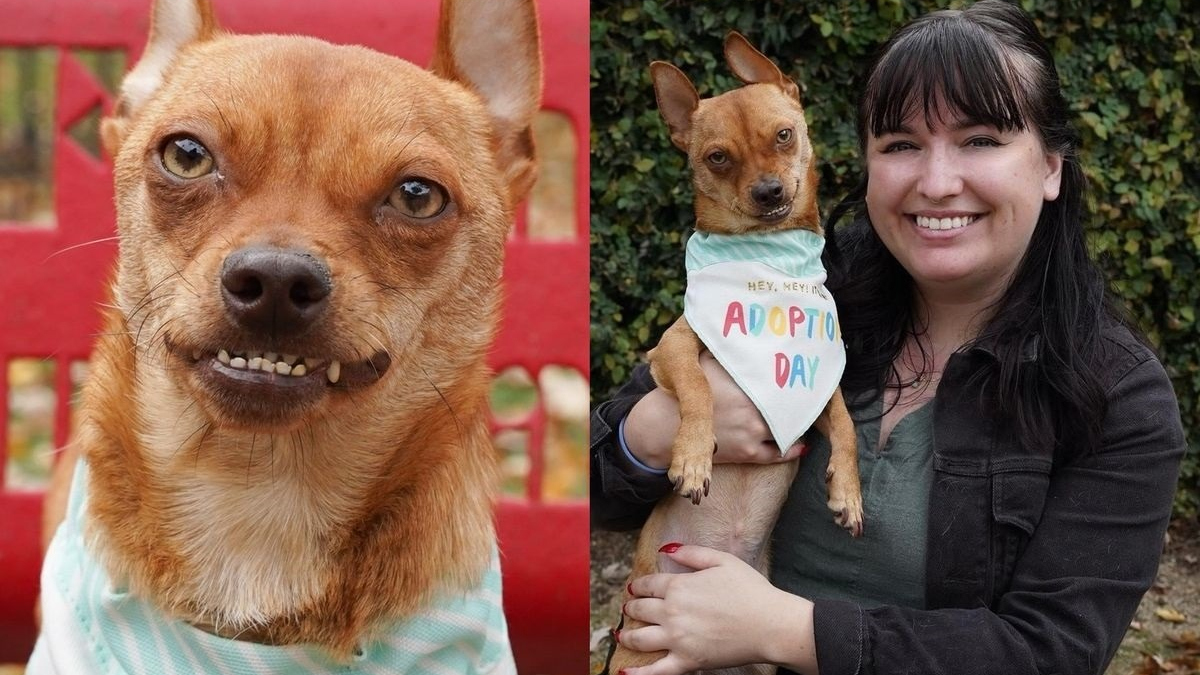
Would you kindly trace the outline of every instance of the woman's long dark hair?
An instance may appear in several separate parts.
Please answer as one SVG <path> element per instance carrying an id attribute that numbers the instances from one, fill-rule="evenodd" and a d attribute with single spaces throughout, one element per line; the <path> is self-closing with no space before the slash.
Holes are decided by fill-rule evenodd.
<path id="1" fill-rule="evenodd" d="M 1073 126 L 1051 54 L 1031 19 L 1017 7 L 998 0 L 982 0 L 964 10 L 935 12 L 915 20 L 891 36 L 870 68 L 858 109 L 858 133 L 864 157 L 866 139 L 899 129 L 914 114 L 921 110 L 929 123 L 941 100 L 951 112 L 1004 131 L 1031 131 L 1040 137 L 1046 150 L 1063 156 L 1059 198 L 1044 203 L 1028 248 L 992 317 L 972 345 L 989 345 L 996 367 L 981 369 L 971 384 L 985 400 L 995 402 L 997 418 L 1015 421 L 1015 433 L 1026 448 L 1048 448 L 1047 439 L 1072 439 L 1089 448 L 1097 446 L 1105 408 L 1104 392 L 1094 370 L 1104 315 L 1119 316 L 1108 297 L 1104 277 L 1087 252 L 1085 231 L 1087 183 L 1078 158 L 1079 137 Z M 849 356 L 842 386 L 852 393 L 877 393 L 898 380 L 893 364 L 909 335 L 918 333 L 913 280 L 886 248 L 869 223 L 865 200 L 868 176 L 831 213 L 826 225 L 830 286 L 843 310 L 839 314 Z M 839 230 L 834 226 L 849 214 L 853 222 Z"/>

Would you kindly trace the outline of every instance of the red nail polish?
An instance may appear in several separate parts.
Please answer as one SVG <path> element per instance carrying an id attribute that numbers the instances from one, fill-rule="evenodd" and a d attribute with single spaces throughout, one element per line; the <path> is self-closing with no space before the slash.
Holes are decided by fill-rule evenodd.
<path id="1" fill-rule="evenodd" d="M 615 630 L 614 629 L 613 634 L 614 639 L 619 646 L 620 643 L 620 630 Z"/>
<path id="2" fill-rule="evenodd" d="M 627 583 L 627 591 L 630 596 L 634 595 L 631 582 Z"/>
<path id="3" fill-rule="evenodd" d="M 669 554 L 674 553 L 684 544 L 672 542 L 664 545 L 659 550 L 659 552 Z"/>
<path id="4" fill-rule="evenodd" d="M 618 675 L 626 675 L 626 671 L 623 669 L 622 669 L 618 671 Z"/>

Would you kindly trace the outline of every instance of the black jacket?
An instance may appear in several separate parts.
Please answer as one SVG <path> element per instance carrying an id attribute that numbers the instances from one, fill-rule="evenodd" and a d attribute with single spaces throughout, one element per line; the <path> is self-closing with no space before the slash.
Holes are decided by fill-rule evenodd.
<path id="1" fill-rule="evenodd" d="M 1155 577 L 1185 444 L 1176 397 L 1161 363 L 1124 327 L 1113 323 L 1104 328 L 1100 376 L 1108 398 L 1102 446 L 1089 452 L 1060 453 L 1057 461 L 1043 449 L 1022 448 L 988 418 L 988 405 L 966 382 L 993 355 L 981 346 L 949 358 L 934 400 L 933 482 L 929 505 L 925 611 L 889 606 L 864 611 L 851 603 L 813 598 L 816 646 L 821 675 L 1087 673 L 1101 673 L 1118 647 L 1141 598 Z M 595 528 L 626 529 L 639 526 L 657 500 L 671 489 L 666 479 L 641 472 L 626 460 L 616 440 L 616 425 L 654 384 L 643 366 L 614 399 L 598 406 L 591 419 L 592 518 Z"/>

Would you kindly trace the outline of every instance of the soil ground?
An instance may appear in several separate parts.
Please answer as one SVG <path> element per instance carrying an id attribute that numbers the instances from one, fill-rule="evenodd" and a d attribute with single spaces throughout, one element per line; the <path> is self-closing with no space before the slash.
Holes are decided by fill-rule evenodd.
<path id="1" fill-rule="evenodd" d="M 1169 531 L 1155 584 L 1143 599 L 1118 652 L 1104 675 L 1200 675 L 1200 526 L 1195 522 L 1175 521 Z M 599 673 L 610 644 L 609 628 L 615 621 L 619 612 L 622 591 L 629 571 L 628 561 L 635 536 L 630 533 L 592 532 L 591 583 L 592 631 L 591 650 L 591 673 Z"/>

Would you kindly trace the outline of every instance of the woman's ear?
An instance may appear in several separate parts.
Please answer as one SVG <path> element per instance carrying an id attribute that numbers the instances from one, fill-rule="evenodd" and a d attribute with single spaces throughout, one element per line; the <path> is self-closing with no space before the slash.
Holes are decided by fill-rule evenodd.
<path id="1" fill-rule="evenodd" d="M 1064 160 L 1062 154 L 1047 152 L 1045 156 L 1047 169 L 1044 179 L 1044 197 L 1045 201 L 1052 201 L 1056 200 L 1060 193 L 1062 174 L 1062 169 Z"/>

